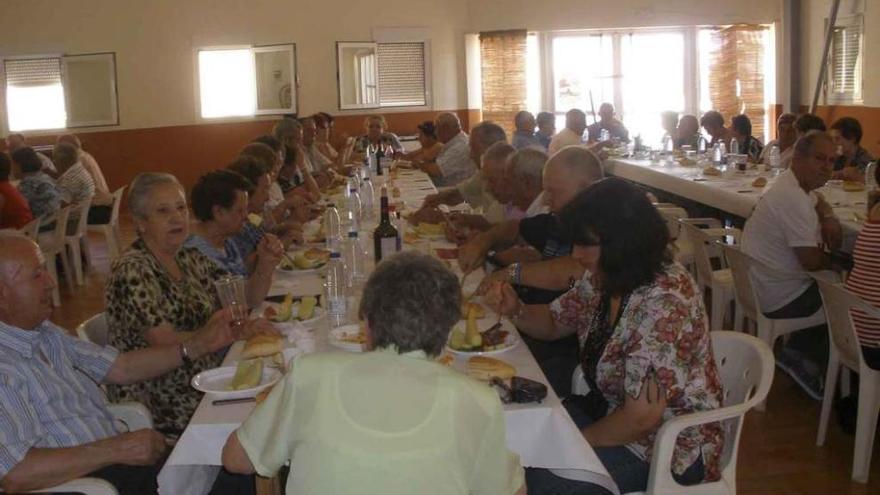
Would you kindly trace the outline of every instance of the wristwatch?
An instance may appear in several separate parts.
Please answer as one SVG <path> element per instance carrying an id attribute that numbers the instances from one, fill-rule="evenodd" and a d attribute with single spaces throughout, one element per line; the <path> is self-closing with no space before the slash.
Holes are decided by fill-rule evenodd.
<path id="1" fill-rule="evenodd" d="M 185 366 L 191 366 L 193 362 L 189 354 L 189 351 L 187 347 L 185 342 L 181 342 L 178 346 L 178 350 L 183 364 Z"/>

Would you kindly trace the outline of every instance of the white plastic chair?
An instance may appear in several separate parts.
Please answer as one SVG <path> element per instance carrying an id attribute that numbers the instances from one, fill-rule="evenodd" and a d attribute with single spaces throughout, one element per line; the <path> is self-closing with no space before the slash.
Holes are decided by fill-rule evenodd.
<path id="1" fill-rule="evenodd" d="M 100 312 L 84 321 L 76 327 L 76 332 L 79 338 L 100 346 L 106 346 L 108 343 L 108 335 L 109 331 L 105 312 Z"/>
<path id="2" fill-rule="evenodd" d="M 71 214 L 75 219 L 75 223 L 69 227 L 65 237 L 65 243 L 67 254 L 74 271 L 76 285 L 84 285 L 82 254 L 81 246 L 86 236 L 88 214 L 90 207 L 91 199 L 72 206 Z"/>
<path id="3" fill-rule="evenodd" d="M 108 256 L 111 261 L 119 256 L 121 240 L 119 228 L 119 214 L 126 185 L 113 192 L 113 201 L 111 217 L 109 222 L 105 224 L 95 225 L 88 225 L 87 231 L 103 234 L 107 246 Z M 88 243 L 88 238 L 83 238 L 83 249 L 86 254 L 86 258 L 91 264 L 91 255 Z"/>
<path id="4" fill-rule="evenodd" d="M 682 208 L 672 204 L 666 203 L 658 203 L 654 205 L 665 221 L 670 237 L 673 241 L 675 248 L 675 259 L 690 271 L 693 271 L 693 252 L 691 244 L 685 233 L 681 232 L 681 227 L 679 220 L 688 218 L 687 212 Z"/>
<path id="5" fill-rule="evenodd" d="M 85 477 L 72 480 L 53 487 L 31 491 L 25 493 L 80 493 L 84 495 L 120 495 L 113 485 L 103 479 Z M 118 421 L 124 425 L 128 431 L 133 431 L 146 428 L 153 429 L 153 422 L 150 413 L 143 405 L 137 402 L 126 402 L 118 404 L 109 404 L 108 407 Z"/>
<path id="6" fill-rule="evenodd" d="M 731 270 L 726 268 L 715 242 L 727 236 L 732 236 L 738 243 L 741 233 L 738 229 L 718 228 L 701 229 L 691 221 L 680 221 L 683 230 L 690 241 L 693 251 L 693 260 L 696 270 L 696 280 L 701 287 L 710 289 L 712 294 L 711 303 L 711 330 L 718 330 L 722 328 L 726 312 L 735 299 Z M 711 262 L 712 257 L 717 257 L 722 260 L 722 267 L 717 270 L 713 269 Z"/>
<path id="7" fill-rule="evenodd" d="M 841 367 L 845 367 L 860 374 L 857 421 L 852 472 L 852 480 L 866 484 L 868 480 L 878 415 L 880 411 L 880 372 L 869 367 L 865 363 L 851 317 L 851 309 L 858 309 L 870 317 L 880 319 L 880 310 L 849 291 L 842 285 L 816 277 L 822 297 L 828 324 L 831 346 L 822 407 L 816 444 L 821 447 L 825 442 L 830 414 L 836 386 Z"/>
<path id="8" fill-rule="evenodd" d="M 747 411 L 764 401 L 770 389 L 774 374 L 774 357 L 769 347 L 757 338 L 742 333 L 726 331 L 716 331 L 711 334 L 715 360 L 723 388 L 723 407 L 715 410 L 699 412 L 676 417 L 664 422 L 656 436 L 653 449 L 653 456 L 646 493 L 652 495 L 736 494 L 736 470 L 738 450 L 744 416 Z M 686 487 L 677 483 L 672 476 L 671 461 L 677 438 L 684 429 L 714 422 L 721 422 L 725 431 L 725 442 L 721 460 L 721 480 Z"/>
<path id="9" fill-rule="evenodd" d="M 56 307 L 60 306 L 60 293 L 57 286 L 58 280 L 58 275 L 55 262 L 56 257 L 60 256 L 69 288 L 73 290 L 73 283 L 71 271 L 65 251 L 65 239 L 67 224 L 71 207 L 67 206 L 59 209 L 53 214 L 46 217 L 42 220 L 41 225 L 46 225 L 55 222 L 55 227 L 52 231 L 39 234 L 36 240 L 46 260 L 46 264 L 50 274 L 56 282 L 56 287 L 53 293 L 53 303 Z"/>
<path id="10" fill-rule="evenodd" d="M 743 252 L 737 246 L 721 245 L 732 272 L 736 296 L 734 329 L 742 332 L 744 320 L 747 319 L 755 324 L 757 337 L 763 341 L 772 349 L 778 338 L 796 331 L 817 326 L 825 323 L 825 316 L 822 308 L 809 317 L 786 319 L 772 319 L 767 317 L 759 310 L 760 306 L 752 282 L 751 275 L 755 270 L 782 276 L 782 272 L 770 268 L 761 262 Z M 756 408 L 762 411 L 766 408 L 763 403 Z"/>
<path id="11" fill-rule="evenodd" d="M 17 231 L 30 239 L 36 241 L 38 237 L 39 228 L 41 222 L 39 218 L 34 218 L 33 220 L 19 229 Z"/>

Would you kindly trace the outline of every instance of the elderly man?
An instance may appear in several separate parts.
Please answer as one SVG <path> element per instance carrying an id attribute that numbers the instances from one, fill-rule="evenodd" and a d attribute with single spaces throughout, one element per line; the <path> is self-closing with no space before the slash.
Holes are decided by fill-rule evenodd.
<path id="1" fill-rule="evenodd" d="M 65 134 L 58 137 L 57 143 L 66 143 L 74 146 L 77 150 L 80 162 L 91 177 L 95 186 L 95 194 L 92 200 L 92 206 L 89 211 L 88 223 L 95 225 L 105 224 L 109 222 L 112 212 L 113 198 L 101 169 L 94 157 L 89 153 L 82 149 L 82 145 L 78 137 L 73 134 Z"/>
<path id="2" fill-rule="evenodd" d="M 110 347 L 102 347 L 74 338 L 48 320 L 52 310 L 52 294 L 55 284 L 45 267 L 40 248 L 24 237 L 0 236 L 0 418 L 0 488 L 10 493 L 45 488 L 85 475 L 106 479 L 124 494 L 156 493 L 157 464 L 166 449 L 165 437 L 153 430 L 122 431 L 107 407 L 99 384 L 128 384 L 156 377 L 187 363 L 191 359 L 219 350 L 231 343 L 231 314 L 219 311 L 205 329 L 182 344 L 151 347 L 122 354 Z"/>
<path id="3" fill-rule="evenodd" d="M 724 118 L 719 111 L 711 110 L 703 114 L 700 120 L 700 124 L 711 137 L 711 141 L 709 142 L 709 146 L 713 146 L 717 143 L 722 143 L 726 146 L 729 146 L 732 135 L 731 131 L 725 127 Z"/>
<path id="4" fill-rule="evenodd" d="M 599 121 L 593 124 L 588 127 L 588 139 L 592 142 L 596 142 L 601 140 L 601 130 L 607 130 L 609 134 L 609 138 L 624 142 L 629 142 L 629 133 L 621 121 L 615 118 L 615 109 L 612 103 L 601 103 L 599 110 Z"/>
<path id="5" fill-rule="evenodd" d="M 80 160 L 79 153 L 76 147 L 70 144 L 62 142 L 55 145 L 53 152 L 54 161 L 60 175 L 56 181 L 63 205 L 77 204 L 91 201 L 95 194 L 95 185 L 91 176 L 87 171 Z"/>
<path id="6" fill-rule="evenodd" d="M 426 162 L 420 165 L 421 170 L 430 176 L 437 187 L 454 186 L 473 176 L 477 168 L 470 149 L 468 136 L 462 130 L 459 118 L 453 113 L 445 112 L 438 115 L 435 123 L 438 139 L 443 145 L 436 159 L 431 162 Z"/>
<path id="7" fill-rule="evenodd" d="M 508 166 L 506 174 L 509 178 L 510 195 L 512 205 L 518 209 L 525 212 L 523 217 L 528 218 L 549 212 L 542 195 L 543 179 L 543 170 L 548 158 L 545 152 L 538 149 L 523 149 L 510 156 L 508 160 Z"/>
<path id="8" fill-rule="evenodd" d="M 542 147 L 535 131 L 536 122 L 534 117 L 529 111 L 521 111 L 516 114 L 514 122 L 516 129 L 512 138 L 511 144 L 517 150 L 523 149 L 529 147 Z"/>
<path id="9" fill-rule="evenodd" d="M 28 147 L 25 136 L 19 133 L 11 133 L 6 138 L 7 151 L 11 154 L 12 153 L 19 149 Z M 51 159 L 45 155 L 38 152 L 37 154 L 42 164 L 42 171 L 53 177 L 57 177 L 57 173 L 56 168 Z"/>
<path id="10" fill-rule="evenodd" d="M 586 116 L 584 112 L 578 109 L 571 109 L 566 113 L 565 124 L 565 128 L 555 135 L 550 142 L 548 149 L 551 156 L 566 146 L 575 145 L 579 145 L 583 143 L 583 133 L 587 127 L 586 122 Z"/>
<path id="11" fill-rule="evenodd" d="M 549 112 L 541 112 L 537 115 L 536 122 L 538 130 L 537 131 L 536 136 L 540 144 L 544 148 L 545 152 L 549 147 L 551 140 L 556 132 L 555 115 Z"/>
<path id="12" fill-rule="evenodd" d="M 840 246 L 842 236 L 840 224 L 828 203 L 816 192 L 831 176 L 835 151 L 832 139 L 823 131 L 810 131 L 795 144 L 791 168 L 782 173 L 762 197 L 745 225 L 741 248 L 748 254 L 785 275 L 774 275 L 758 271 L 754 273 L 755 287 L 762 312 L 769 318 L 794 318 L 810 316 L 822 308 L 822 302 L 817 285 L 809 276 L 809 272 L 831 268 L 831 262 L 822 245 L 834 250 Z M 821 397 L 821 374 L 804 374 L 793 371 L 811 395 Z"/>
<path id="13" fill-rule="evenodd" d="M 769 152 L 775 144 L 780 152 L 780 163 L 781 165 L 783 154 L 787 156 L 787 162 L 790 162 L 794 144 L 798 137 L 794 127 L 796 115 L 789 113 L 782 113 L 777 119 L 776 125 L 777 133 L 777 139 L 769 141 L 764 148 L 760 158 L 761 162 L 769 165 Z"/>

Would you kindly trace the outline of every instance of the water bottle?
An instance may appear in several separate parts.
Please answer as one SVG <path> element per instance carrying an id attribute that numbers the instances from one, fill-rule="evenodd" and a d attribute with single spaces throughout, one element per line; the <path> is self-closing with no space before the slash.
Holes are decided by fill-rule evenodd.
<path id="1" fill-rule="evenodd" d="M 359 229 L 361 216 L 362 212 L 361 207 L 361 201 L 358 193 L 353 184 L 350 184 L 346 200 L 345 215 L 343 222 L 344 224 L 357 230 Z"/>
<path id="2" fill-rule="evenodd" d="M 706 153 L 708 146 L 708 141 L 701 135 L 700 135 L 697 141 L 697 150 L 698 154 L 702 154 Z"/>
<path id="3" fill-rule="evenodd" d="M 325 244 L 327 249 L 332 252 L 337 251 L 338 253 L 341 242 L 341 232 L 340 217 L 338 211 L 333 203 L 329 203 L 324 212 L 323 219 L 323 228 L 325 235 Z"/>
<path id="4" fill-rule="evenodd" d="M 727 154 L 728 156 L 727 148 L 726 144 L 724 142 L 720 142 L 719 145 L 721 158 L 720 159 L 722 164 L 726 164 L 727 162 Z"/>
<path id="5" fill-rule="evenodd" d="M 739 154 L 739 144 L 736 138 L 732 138 L 730 144 L 730 153 L 733 154 Z"/>
<path id="6" fill-rule="evenodd" d="M 720 165 L 723 157 L 721 147 L 722 143 L 717 142 L 713 145 L 712 152 L 712 162 L 716 167 Z"/>
<path id="7" fill-rule="evenodd" d="M 876 172 L 878 165 L 879 160 L 868 164 L 865 171 L 865 182 L 867 191 L 872 191 L 876 189 L 878 185 L 876 179 Z"/>
<path id="8" fill-rule="evenodd" d="M 611 139 L 610 132 L 606 129 L 601 129 L 599 138 L 601 143 L 602 142 L 608 141 Z"/>
<path id="9" fill-rule="evenodd" d="M 360 241 L 357 229 L 350 227 L 344 248 L 344 261 L 347 278 L 346 282 L 348 287 L 354 291 L 360 288 L 367 278 L 367 271 L 365 265 L 365 249 Z"/>
<path id="10" fill-rule="evenodd" d="M 671 135 L 666 134 L 663 138 L 663 142 L 662 143 L 664 152 L 670 155 L 674 152 L 674 141 Z"/>
<path id="11" fill-rule="evenodd" d="M 339 326 L 345 323 L 347 315 L 347 299 L 348 293 L 347 288 L 345 267 L 338 251 L 331 252 L 325 280 L 326 304 L 325 308 L 332 326 Z"/>
<path id="12" fill-rule="evenodd" d="M 778 169 L 781 165 L 781 155 L 779 145 L 774 143 L 768 152 L 768 164 L 771 169 Z"/>
<path id="13" fill-rule="evenodd" d="M 362 207 L 362 218 L 366 221 L 372 221 L 375 217 L 375 213 L 374 209 L 375 203 L 375 191 L 370 177 L 368 176 L 363 178 L 363 181 L 359 193 L 361 197 Z"/>

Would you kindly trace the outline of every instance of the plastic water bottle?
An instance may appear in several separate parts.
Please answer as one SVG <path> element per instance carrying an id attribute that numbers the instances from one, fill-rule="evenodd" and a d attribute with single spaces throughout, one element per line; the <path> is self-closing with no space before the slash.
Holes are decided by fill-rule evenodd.
<path id="1" fill-rule="evenodd" d="M 325 235 L 325 242 L 326 248 L 332 252 L 334 251 L 338 252 L 341 244 L 341 226 L 340 217 L 338 211 L 333 203 L 329 203 L 324 212 L 323 219 L 323 228 Z"/>
<path id="2" fill-rule="evenodd" d="M 611 138 L 610 132 L 606 129 L 601 129 L 599 138 L 600 142 L 605 142 L 610 140 Z"/>
<path id="3" fill-rule="evenodd" d="M 360 241 L 357 229 L 349 228 L 348 236 L 345 242 L 344 249 L 344 261 L 347 278 L 346 282 L 348 287 L 353 291 L 359 289 L 366 280 L 367 276 L 367 272 L 365 264 L 365 249 Z"/>
<path id="4" fill-rule="evenodd" d="M 359 230 L 361 215 L 362 214 L 361 207 L 362 207 L 360 197 L 352 182 L 349 186 L 344 216 L 342 220 L 344 224 L 356 230 Z"/>
<path id="5" fill-rule="evenodd" d="M 736 138 L 732 138 L 730 144 L 730 153 L 733 154 L 739 154 L 739 144 Z"/>
<path id="6" fill-rule="evenodd" d="M 720 159 L 722 164 L 726 164 L 727 162 L 727 154 L 728 156 L 727 148 L 726 144 L 724 142 L 720 142 L 719 144 L 720 154 Z"/>
<path id="7" fill-rule="evenodd" d="M 708 146 L 708 141 L 701 134 L 698 139 L 697 146 L 697 153 L 702 154 L 706 153 Z"/>
<path id="8" fill-rule="evenodd" d="M 722 143 L 717 142 L 713 145 L 712 152 L 712 162 L 716 167 L 720 165 L 723 157 L 721 147 Z"/>
<path id="9" fill-rule="evenodd" d="M 872 191 L 876 189 L 878 185 L 876 179 L 876 170 L 880 161 L 875 161 L 868 164 L 865 170 L 865 182 L 867 191 Z"/>
<path id="10" fill-rule="evenodd" d="M 372 221 L 375 217 L 375 213 L 374 209 L 375 203 L 375 190 L 372 183 L 371 178 L 368 176 L 363 178 L 363 181 L 359 193 L 361 197 L 362 207 L 362 218 L 366 221 Z"/>
<path id="11" fill-rule="evenodd" d="M 345 266 L 341 258 L 340 253 L 336 251 L 331 251 L 325 282 L 326 302 L 325 308 L 332 326 L 339 326 L 345 323 L 347 315 L 347 299 L 348 293 L 347 288 Z"/>
<path id="12" fill-rule="evenodd" d="M 781 165 L 781 156 L 780 149 L 778 145 L 774 143 L 768 152 L 768 164 L 771 169 L 778 169 Z"/>

